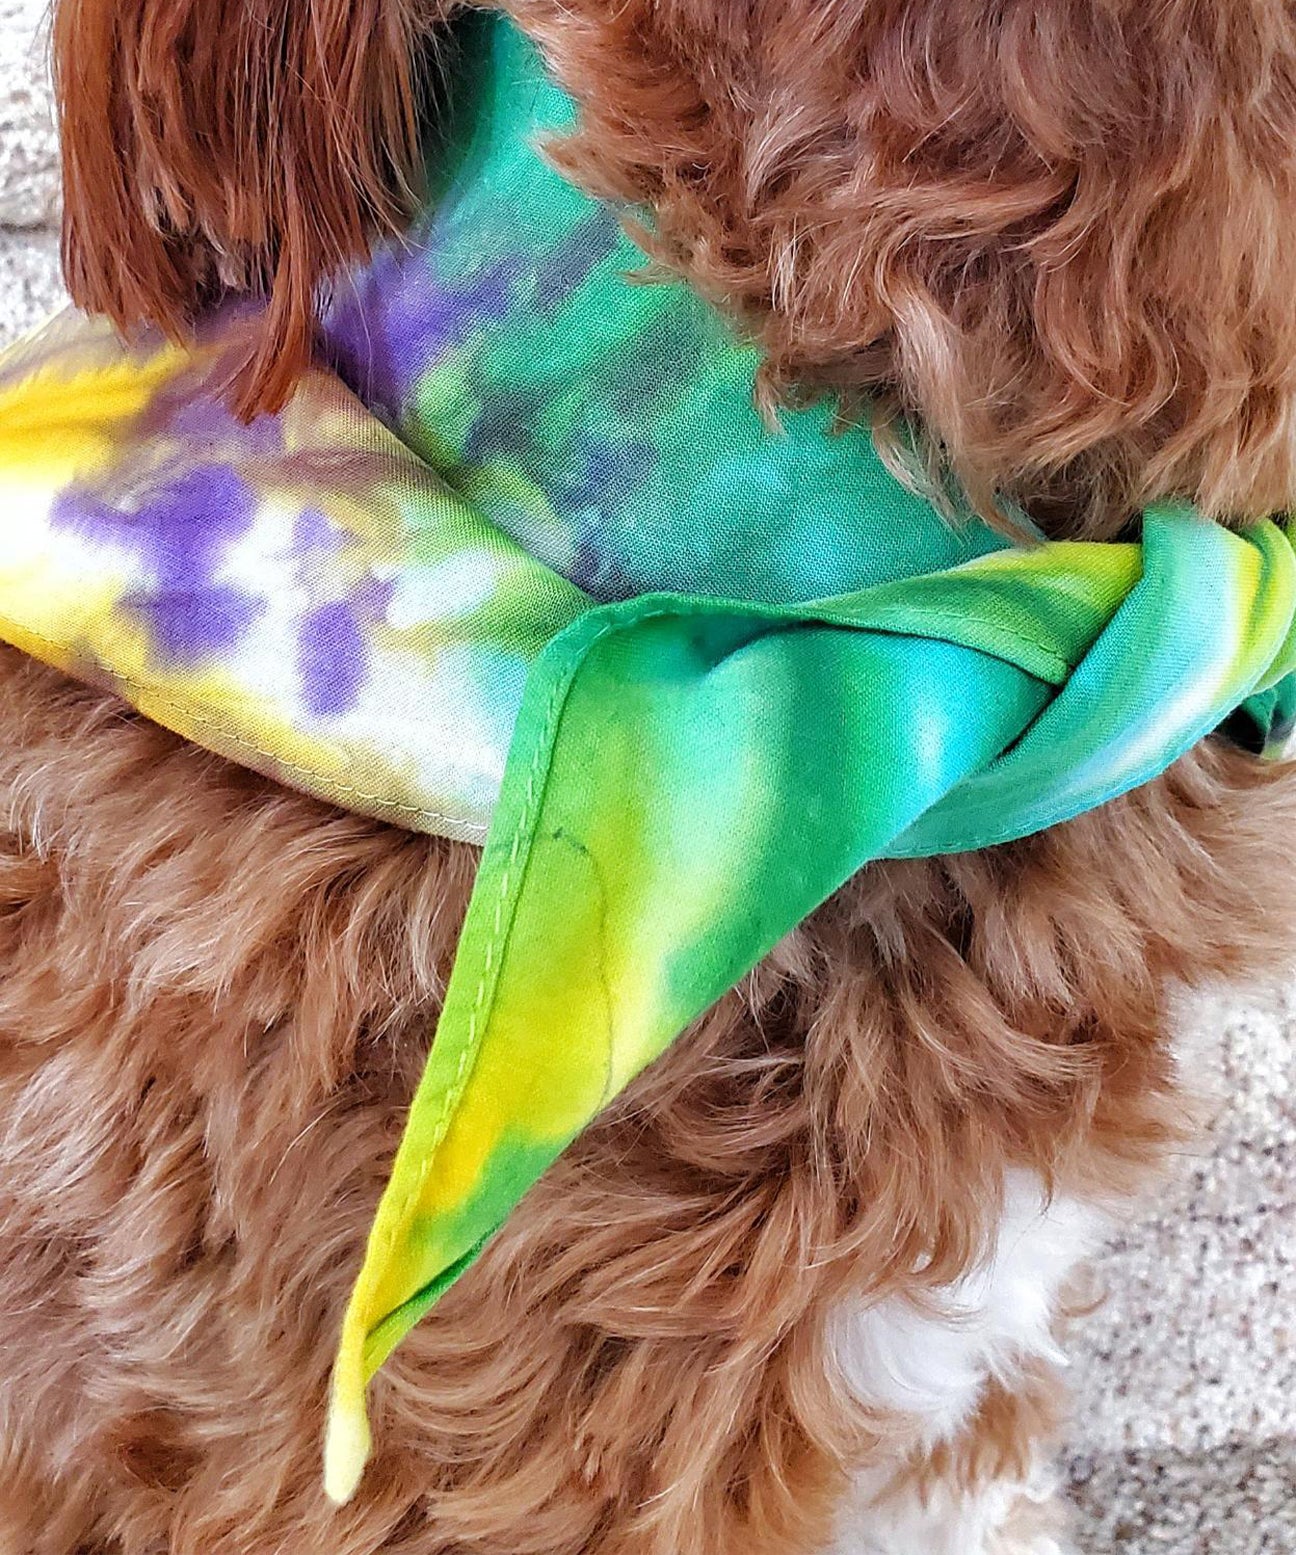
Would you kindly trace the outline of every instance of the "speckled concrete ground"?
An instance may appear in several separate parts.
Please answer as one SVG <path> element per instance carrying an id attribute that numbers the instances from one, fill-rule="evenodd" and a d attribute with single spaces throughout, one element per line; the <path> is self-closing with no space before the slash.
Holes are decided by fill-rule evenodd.
<path id="1" fill-rule="evenodd" d="M 1183 1157 L 1137 1221 L 1110 1245 L 1099 1269 L 1109 1299 L 1073 1336 L 1076 1402 L 1069 1464 L 1080 1548 L 1088 1555 L 1296 1555 L 1296 1061 L 1296 982 L 1295 976 L 1264 990 L 1202 998 L 1182 1015 L 1185 1048 L 1218 1099 L 1213 1132 L 1197 1153 Z M 51 224 L 57 206 L 56 157 L 39 33 L 41 0 L 0 0 L 0 344 L 36 323 L 58 303 L 57 244 Z"/>

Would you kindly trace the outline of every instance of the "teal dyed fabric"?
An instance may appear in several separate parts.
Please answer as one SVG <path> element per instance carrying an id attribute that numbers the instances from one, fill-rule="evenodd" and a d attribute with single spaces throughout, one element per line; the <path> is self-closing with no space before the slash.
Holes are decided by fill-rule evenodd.
<path id="1" fill-rule="evenodd" d="M 1139 543 L 1014 545 L 967 513 L 951 520 L 891 476 L 862 428 L 835 433 L 830 405 L 787 412 L 774 430 L 753 409 L 756 354 L 682 285 L 635 285 L 642 259 L 610 211 L 558 179 L 536 148 L 572 114 L 526 42 L 501 22 L 478 21 L 466 32 L 465 97 L 426 215 L 410 238 L 340 284 L 323 329 L 320 363 L 282 415 L 241 426 L 221 395 L 251 325 L 237 315 L 215 320 L 190 353 L 147 339 L 124 349 L 104 328 L 63 320 L 0 363 L 0 635 L 73 672 L 113 686 L 160 723 L 323 798 L 412 826 L 486 844 L 443 1015 L 349 1307 L 339 1348 L 325 1470 L 334 1496 L 351 1493 L 368 1452 L 365 1387 L 394 1345 L 472 1261 L 521 1195 L 581 1128 L 807 913 L 869 860 L 974 848 L 1039 831 L 1149 779 L 1220 723 L 1257 750 L 1273 746 L 1291 724 L 1296 560 L 1287 531 L 1270 522 L 1239 536 L 1179 508 L 1147 513 Z"/>
<path id="2" fill-rule="evenodd" d="M 621 230 L 618 212 L 591 200 L 548 168 L 538 150 L 572 121 L 571 103 L 548 79 L 527 40 L 497 25 L 490 29 L 448 177 L 409 246 L 393 248 L 342 288 L 326 325 L 326 354 L 345 382 L 462 496 L 528 552 L 600 602 L 667 590 L 773 603 L 801 602 L 955 564 L 1008 543 L 979 522 L 949 523 L 884 469 L 863 429 L 833 436 L 833 405 L 783 413 L 778 433 L 766 428 L 752 401 L 758 353 L 737 343 L 728 324 L 682 284 L 632 284 L 647 261 Z"/>

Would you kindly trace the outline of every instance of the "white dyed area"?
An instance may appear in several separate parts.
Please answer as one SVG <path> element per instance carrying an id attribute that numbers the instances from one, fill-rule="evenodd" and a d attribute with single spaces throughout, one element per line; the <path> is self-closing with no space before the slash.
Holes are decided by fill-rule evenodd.
<path id="1" fill-rule="evenodd" d="M 1296 1351 L 1291 1313 L 1296 1267 L 1296 979 L 1288 976 L 1264 991 L 1221 993 L 1185 1008 L 1180 1023 L 1220 1094 L 1215 1133 L 1199 1152 L 1177 1162 L 1168 1185 L 1150 1197 L 1143 1215 L 1124 1223 L 1098 1262 L 1108 1304 L 1076 1327 L 1069 1380 L 1076 1394 L 1068 1469 L 1078 1514 L 1075 1543 L 1090 1555 L 1240 1555 L 1296 1550 Z M 42 46 L 45 0 L 0 0 L 0 345 L 39 323 L 63 299 L 57 273 L 57 157 Z M 876 1555 L 858 1524 L 843 1531 L 840 1555 Z M 899 1526 L 889 1555 L 944 1555 L 939 1544 L 904 1544 Z M 997 1508 L 986 1504 L 965 1513 L 993 1523 Z M 979 1555 L 974 1542 L 964 1542 L 957 1555 Z M 1041 1543 L 1032 1555 L 1055 1555 Z"/>

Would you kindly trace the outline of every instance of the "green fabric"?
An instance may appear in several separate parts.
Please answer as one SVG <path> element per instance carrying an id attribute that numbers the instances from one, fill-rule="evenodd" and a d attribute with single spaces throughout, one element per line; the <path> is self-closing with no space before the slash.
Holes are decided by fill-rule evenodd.
<path id="1" fill-rule="evenodd" d="M 352 1300 L 336 1374 L 327 1483 L 333 1495 L 349 1494 L 368 1446 L 361 1405 L 365 1380 L 482 1246 L 536 1176 L 631 1079 L 800 920 L 870 859 L 978 848 L 1050 826 L 1149 778 L 1213 727 L 1245 695 L 1292 671 L 1296 565 L 1288 538 L 1271 524 L 1240 537 L 1181 512 L 1149 513 L 1143 545 L 1047 545 L 793 610 L 654 595 L 588 612 L 550 644 L 533 669 L 437 1036 Z"/>
<path id="2" fill-rule="evenodd" d="M 236 315 L 214 320 L 193 352 L 64 322 L 0 364 L 0 636 L 65 668 L 117 688 L 147 714 L 201 743 L 344 806 L 486 845 L 441 1019 L 347 1313 L 334 1374 L 325 1481 L 334 1497 L 351 1494 L 369 1449 L 365 1388 L 392 1348 L 465 1268 L 548 1164 L 636 1075 L 826 897 L 870 860 L 976 849 L 1052 826 L 1148 780 L 1217 726 L 1257 750 L 1278 748 L 1296 706 L 1296 560 L 1287 531 L 1269 522 L 1238 536 L 1177 507 L 1147 513 L 1140 543 L 1015 545 L 966 512 L 951 519 L 892 477 L 861 428 L 834 434 L 832 405 L 789 410 L 773 431 L 752 407 L 757 354 L 682 285 L 633 285 L 642 258 L 607 211 L 544 166 L 536 140 L 573 116 L 526 41 L 501 21 L 475 22 L 455 73 L 467 87 L 434 198 L 411 237 L 341 284 L 322 331 L 321 361 L 282 416 L 240 425 L 220 400 L 247 323 Z"/>

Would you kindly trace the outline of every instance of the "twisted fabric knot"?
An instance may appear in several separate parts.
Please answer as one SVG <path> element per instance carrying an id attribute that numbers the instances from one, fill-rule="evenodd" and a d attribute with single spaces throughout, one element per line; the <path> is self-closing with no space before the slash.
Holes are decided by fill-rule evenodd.
<path id="1" fill-rule="evenodd" d="M 1140 543 L 1016 545 L 968 512 L 951 517 L 890 472 L 863 427 L 841 433 L 831 404 L 790 409 L 773 432 L 752 406 L 757 354 L 683 285 L 631 286 L 626 274 L 644 261 L 609 209 L 561 180 L 536 152 L 537 139 L 570 123 L 574 109 L 506 22 L 479 18 L 458 57 L 469 95 L 429 207 L 409 237 L 338 286 L 317 366 L 281 415 L 242 424 L 222 399 L 256 323 L 237 311 L 209 320 L 191 351 L 65 317 L 0 362 L 0 637 L 70 672 L 117 690 L 144 713 L 200 744 L 329 801 L 400 824 L 486 845 L 440 1022 L 344 1322 L 326 1450 L 326 1487 L 339 1500 L 353 1491 L 369 1449 L 365 1387 L 394 1345 L 470 1262 L 538 1175 L 632 1078 L 836 888 L 870 860 L 977 849 L 1051 826 L 1148 780 L 1220 723 L 1257 751 L 1279 743 L 1291 711 L 1296 564 L 1287 534 L 1270 522 L 1238 535 L 1181 509 L 1147 513 Z"/>
<path id="2" fill-rule="evenodd" d="M 1270 522 L 1239 535 L 1180 510 L 1148 513 L 1142 544 L 1058 543 L 999 553 L 954 568 L 791 609 L 657 594 L 589 610 L 552 640 L 532 669 L 437 1033 L 349 1306 L 335 1370 L 325 1485 L 338 1500 L 352 1493 L 368 1450 L 364 1387 L 393 1347 L 470 1263 L 533 1181 L 630 1080 L 820 903 L 870 860 L 965 851 L 1021 837 L 1070 818 L 1153 777 L 1241 706 L 1265 739 L 1275 734 L 1273 691 L 1296 666 L 1296 560 L 1287 534 Z"/>

